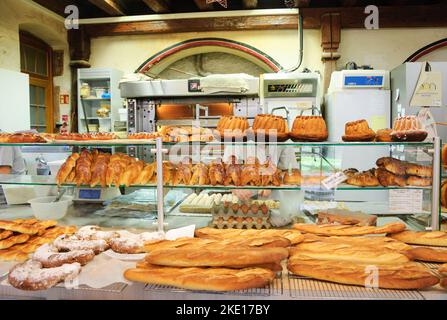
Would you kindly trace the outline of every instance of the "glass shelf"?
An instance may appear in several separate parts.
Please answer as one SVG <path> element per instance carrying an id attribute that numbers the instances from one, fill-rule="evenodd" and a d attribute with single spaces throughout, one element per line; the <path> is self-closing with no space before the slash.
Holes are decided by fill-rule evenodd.
<path id="1" fill-rule="evenodd" d="M 216 146 L 226 145 L 245 146 L 270 145 L 276 145 L 279 147 L 285 146 L 300 147 L 356 147 L 391 146 L 402 146 L 425 147 L 432 147 L 434 143 L 428 142 L 291 142 L 256 142 L 252 141 L 244 142 L 227 142 L 213 141 L 211 142 L 163 142 L 164 146 Z M 112 147 L 117 146 L 155 146 L 155 141 L 142 140 L 137 142 L 135 140 L 129 141 L 125 139 L 117 139 L 112 141 L 68 141 L 64 142 L 64 141 L 49 143 L 0 143 L 0 147 L 5 146 L 55 146 L 60 147 L 61 145 L 66 146 L 72 146 L 99 147 L 108 146 Z"/>
<path id="2" fill-rule="evenodd" d="M 263 190 L 267 189 L 274 190 L 312 190 L 321 189 L 330 191 L 319 185 L 309 185 L 295 186 L 291 185 L 273 186 L 236 186 L 232 185 L 228 186 L 216 185 L 218 186 L 206 185 L 164 185 L 165 188 L 176 189 L 208 189 L 229 190 L 236 189 L 259 190 Z M 4 174 L 0 176 L 0 185 L 17 185 L 40 186 L 57 186 L 54 176 L 19 175 L 10 175 Z M 426 190 L 431 190 L 431 187 L 419 187 L 415 186 L 397 187 L 360 187 L 344 184 L 340 184 L 337 188 L 337 190 L 383 190 L 409 189 Z M 155 184 L 151 185 L 132 185 L 129 187 L 142 188 L 156 188 Z M 76 184 L 63 184 L 62 187 L 74 187 Z M 88 188 L 90 186 L 82 185 L 80 187 Z"/>

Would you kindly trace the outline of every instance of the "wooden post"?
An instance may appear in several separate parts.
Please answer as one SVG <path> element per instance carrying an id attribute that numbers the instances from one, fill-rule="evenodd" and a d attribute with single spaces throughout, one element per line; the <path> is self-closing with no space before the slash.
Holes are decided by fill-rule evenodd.
<path id="1" fill-rule="evenodd" d="M 68 38 L 70 55 L 71 79 L 71 131 L 74 132 L 78 132 L 78 101 L 77 97 L 78 87 L 78 69 L 85 68 L 90 68 L 91 66 L 89 62 L 91 51 L 91 43 L 89 35 L 84 27 L 80 26 L 78 30 L 74 29 L 68 31 Z"/>
<path id="2" fill-rule="evenodd" d="M 322 56 L 322 60 L 324 64 L 323 83 L 323 92 L 326 93 L 329 86 L 331 76 L 332 72 L 336 70 L 336 62 L 340 57 L 338 50 L 341 39 L 341 21 L 339 13 L 330 13 L 321 16 L 321 31 L 322 37 L 321 44 L 323 51 Z"/>

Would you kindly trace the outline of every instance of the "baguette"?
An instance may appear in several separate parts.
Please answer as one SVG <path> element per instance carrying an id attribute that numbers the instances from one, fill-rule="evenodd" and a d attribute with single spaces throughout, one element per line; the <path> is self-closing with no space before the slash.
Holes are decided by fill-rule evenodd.
<path id="1" fill-rule="evenodd" d="M 416 247 L 409 250 L 404 253 L 412 260 L 417 260 L 421 261 L 432 262 L 447 263 L 447 249 L 438 249 L 427 247 Z"/>
<path id="2" fill-rule="evenodd" d="M 316 259 L 318 260 L 345 261 L 354 263 L 377 264 L 396 264 L 409 262 L 410 260 L 406 255 L 389 250 L 377 249 L 370 247 L 361 247 L 342 244 L 330 243 L 323 244 L 319 243 L 308 244 L 300 245 L 290 250 L 291 259 L 302 258 Z"/>
<path id="3" fill-rule="evenodd" d="M 303 224 L 294 224 L 292 227 L 300 231 L 308 233 L 312 233 L 321 235 L 350 236 L 357 236 L 371 234 L 375 234 L 396 233 L 405 230 L 405 224 L 397 222 L 395 223 L 390 223 L 380 227 L 370 226 L 360 226 L 338 225 L 325 225 Z"/>
<path id="4" fill-rule="evenodd" d="M 283 270 L 281 263 L 273 263 L 269 264 L 260 264 L 262 265 L 252 266 L 254 267 L 268 269 L 274 272 L 279 272 Z M 144 260 L 141 260 L 143 261 L 140 261 L 136 264 L 136 268 L 145 268 L 155 265 L 152 265 L 148 263 Z M 229 268 L 236 269 L 240 269 L 239 267 L 235 268 L 233 268 L 230 266 L 226 267 Z"/>
<path id="5" fill-rule="evenodd" d="M 373 270 L 369 264 L 354 263 L 345 261 L 334 261 L 293 258 L 289 259 L 288 270 L 296 275 L 309 277 L 321 280 L 350 285 L 367 286 L 374 277 Z M 439 279 L 434 275 L 425 267 L 417 263 L 411 262 L 400 264 L 374 265 L 378 273 L 377 279 L 379 288 L 392 289 L 421 289 L 433 286 L 439 283 Z"/>
<path id="6" fill-rule="evenodd" d="M 409 244 L 423 245 L 434 246 L 447 246 L 447 232 L 441 231 L 402 231 L 404 232 L 394 233 L 388 236 L 392 238 Z"/>
<path id="7" fill-rule="evenodd" d="M 339 243 L 356 245 L 361 246 L 367 246 L 376 248 L 393 250 L 398 251 L 405 251 L 413 248 L 409 245 L 408 245 L 403 242 L 393 239 L 389 237 L 381 236 L 368 236 L 360 237 L 338 236 L 324 237 L 312 234 L 305 234 L 303 243 L 315 242 L 318 241 L 328 243 Z"/>
<path id="8" fill-rule="evenodd" d="M 234 268 L 251 266 L 263 264 L 278 263 L 288 257 L 288 250 L 284 248 L 256 248 L 244 249 L 225 248 L 217 250 L 204 248 L 200 248 L 199 250 L 178 248 L 165 249 L 155 250 L 151 252 L 145 257 L 145 261 L 150 264 L 177 267 L 225 267 L 230 266 Z"/>
<path id="9" fill-rule="evenodd" d="M 442 265 L 438 268 L 438 271 L 443 275 L 447 276 L 447 263 Z"/>
<path id="10" fill-rule="evenodd" d="M 183 268 L 152 266 L 148 265 L 144 268 L 139 268 L 129 269 L 124 272 L 124 276 L 127 280 L 161 285 L 172 286 L 193 290 L 223 291 L 242 290 L 252 288 L 261 288 L 266 286 L 274 279 L 275 275 L 272 271 L 260 268 L 247 268 L 238 270 L 225 268 Z"/>
<path id="11" fill-rule="evenodd" d="M 272 247 L 281 247 L 285 248 L 290 246 L 291 242 L 287 239 L 282 237 L 271 237 L 249 238 L 236 237 L 231 239 L 222 239 L 218 240 L 216 239 L 194 238 L 181 238 L 173 241 L 169 240 L 153 240 L 145 243 L 144 250 L 146 252 L 150 252 L 158 249 L 181 248 L 185 248 L 198 249 L 204 247 L 208 249 L 215 248 L 248 248 L 261 247 L 265 248 Z"/>
<path id="12" fill-rule="evenodd" d="M 290 241 L 292 245 L 296 245 L 304 240 L 304 236 L 297 230 L 273 229 L 263 230 L 249 229 L 251 230 L 233 229 L 215 229 L 205 227 L 207 228 L 202 228 L 195 231 L 195 236 L 200 238 L 204 238 L 225 239 L 237 237 L 249 238 L 272 237 L 281 237 L 286 238 Z"/>

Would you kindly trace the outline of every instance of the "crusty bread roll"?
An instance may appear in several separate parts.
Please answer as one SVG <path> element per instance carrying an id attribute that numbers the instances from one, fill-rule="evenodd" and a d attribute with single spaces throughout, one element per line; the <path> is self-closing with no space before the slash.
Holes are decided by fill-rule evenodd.
<path id="1" fill-rule="evenodd" d="M 124 272 L 124 277 L 129 280 L 146 283 L 178 287 L 186 289 L 195 290 L 225 291 L 240 290 L 264 287 L 274 280 L 275 274 L 270 270 L 259 268 L 232 269 L 226 268 L 183 268 L 152 266 L 148 265 L 144 268 L 139 268 L 129 269 Z"/>
<path id="2" fill-rule="evenodd" d="M 411 262 L 400 264 L 373 265 L 343 261 L 320 260 L 310 259 L 303 259 L 299 257 L 291 257 L 288 263 L 288 270 L 294 274 L 314 278 L 320 280 L 329 281 L 343 284 L 363 286 L 370 285 L 374 278 L 374 272 L 377 271 L 378 288 L 393 289 L 421 289 L 433 286 L 439 283 L 439 279 L 428 269 L 420 264 Z"/>
<path id="3" fill-rule="evenodd" d="M 397 240 L 410 244 L 422 245 L 435 246 L 447 246 L 447 232 L 441 231 L 411 231 L 406 231 L 401 232 L 397 233 L 394 233 L 389 236 Z"/>
<path id="4" fill-rule="evenodd" d="M 303 232 L 316 234 L 323 235 L 346 236 L 355 236 L 371 234 L 375 234 L 394 233 L 399 232 L 405 230 L 406 226 L 402 223 L 397 222 L 395 223 L 390 223 L 379 227 L 371 226 L 361 226 L 339 225 L 324 225 L 304 224 L 302 223 L 293 225 L 293 228 Z"/>
<path id="5" fill-rule="evenodd" d="M 303 241 L 304 237 L 298 230 L 276 229 L 259 230 L 253 229 L 248 230 L 236 229 L 217 229 L 205 227 L 206 228 L 197 229 L 195 232 L 195 236 L 201 238 L 210 238 L 223 239 L 232 238 L 238 236 L 246 238 L 273 237 L 282 237 L 286 238 L 294 245 Z"/>
<path id="6" fill-rule="evenodd" d="M 365 246 L 351 245 L 339 243 L 325 243 L 317 242 L 313 243 L 303 243 L 289 250 L 292 257 L 297 257 L 322 260 L 346 261 L 355 263 L 378 264 L 396 264 L 409 262 L 410 260 L 407 256 L 393 250 L 380 248 L 381 249 Z"/>
<path id="7" fill-rule="evenodd" d="M 161 249 L 152 251 L 145 257 L 145 261 L 150 264 L 178 267 L 233 267 L 231 268 L 254 266 L 262 264 L 277 263 L 287 258 L 289 253 L 287 249 L 283 248 L 244 248 L 235 250 L 235 248 L 227 248 L 209 249 L 205 247 L 199 249 L 179 248 Z"/>
<path id="8" fill-rule="evenodd" d="M 417 260 L 421 261 L 432 262 L 447 263 L 447 249 L 442 249 L 426 247 L 415 247 L 405 252 L 406 255 L 412 260 Z"/>

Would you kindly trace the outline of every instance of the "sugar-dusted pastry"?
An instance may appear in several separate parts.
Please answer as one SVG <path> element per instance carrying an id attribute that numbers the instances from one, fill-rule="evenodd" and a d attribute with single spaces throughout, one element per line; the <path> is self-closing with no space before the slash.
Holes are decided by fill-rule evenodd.
<path id="1" fill-rule="evenodd" d="M 394 121 L 393 130 L 391 133 L 392 141 L 424 141 L 428 134 L 416 116 L 406 116 L 397 119 Z"/>

